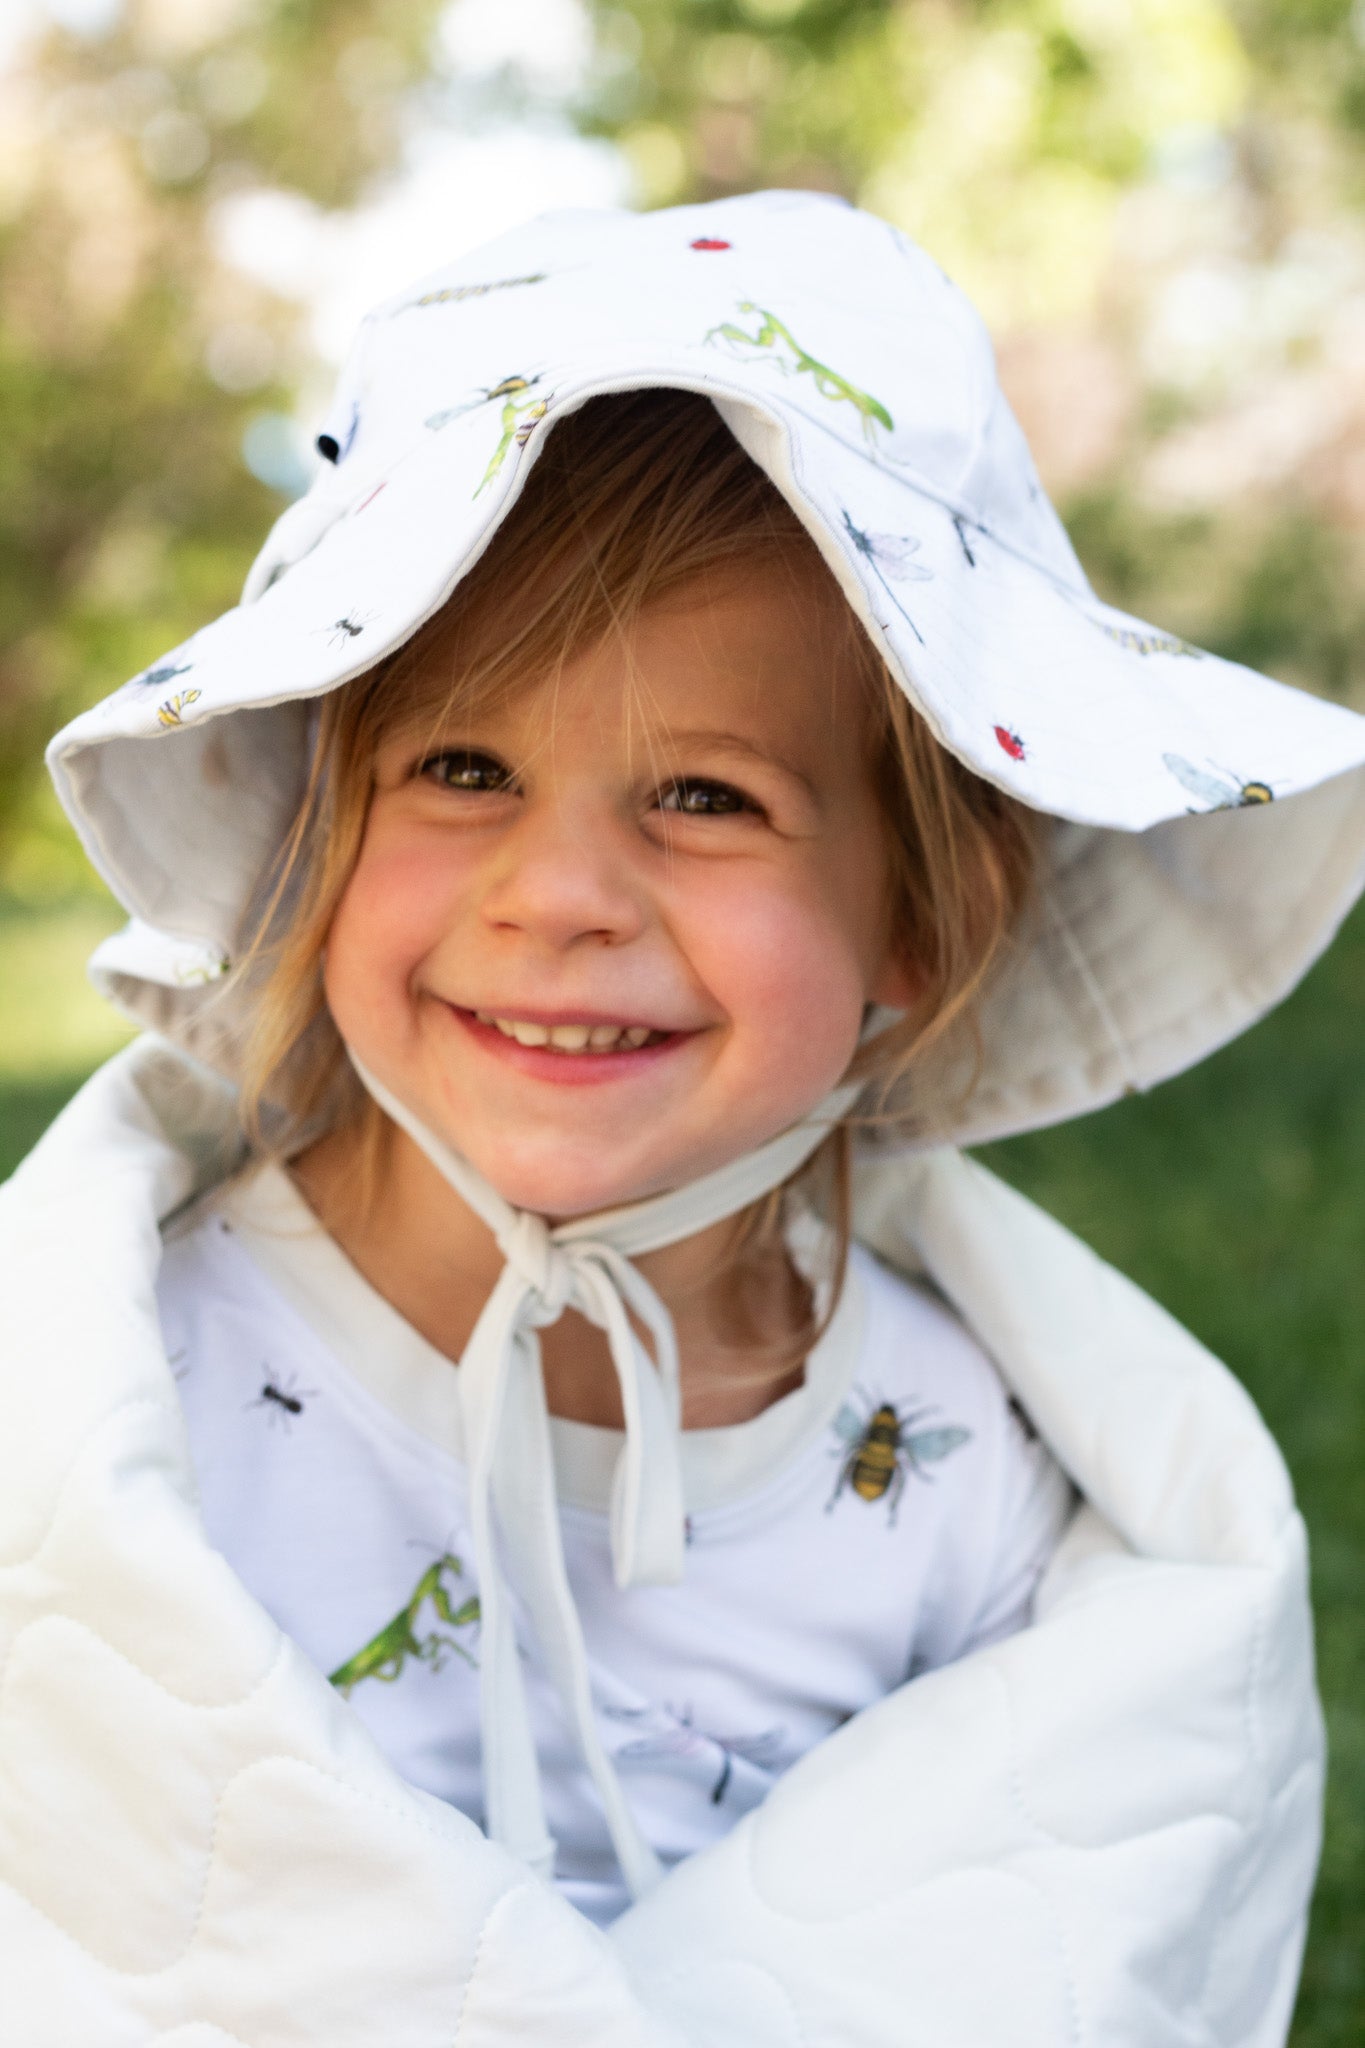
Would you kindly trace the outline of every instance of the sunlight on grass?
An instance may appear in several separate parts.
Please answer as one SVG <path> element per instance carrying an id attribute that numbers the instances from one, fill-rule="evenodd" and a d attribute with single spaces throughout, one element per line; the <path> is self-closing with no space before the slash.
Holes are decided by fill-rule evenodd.
<path id="1" fill-rule="evenodd" d="M 96 944 L 123 920 L 116 906 L 86 900 L 59 911 L 41 914 L 7 908 L 0 910 L 0 1080 L 39 1084 L 88 1071 L 129 1039 L 133 1031 L 114 1009 L 97 996 L 86 979 L 85 965 Z"/>

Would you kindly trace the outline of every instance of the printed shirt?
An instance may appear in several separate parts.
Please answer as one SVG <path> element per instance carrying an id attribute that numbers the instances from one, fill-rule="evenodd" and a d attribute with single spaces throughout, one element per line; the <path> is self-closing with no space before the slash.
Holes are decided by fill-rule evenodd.
<path id="1" fill-rule="evenodd" d="M 795 1390 L 742 1425 L 683 1433 L 689 1540 L 682 1584 L 618 1590 L 612 1577 L 607 1508 L 620 1435 L 555 1417 L 552 1432 L 566 1562 L 587 1645 L 599 1725 L 643 1831 L 667 1866 L 709 1844 L 759 1803 L 779 1775 L 851 1716 L 911 1678 L 1022 1627 L 1040 1574 L 1071 1512 L 1072 1492 L 972 1336 L 931 1291 L 895 1276 L 855 1244 L 842 1294 Z M 470 1555 L 456 1366 L 415 1331 L 356 1271 L 279 1168 L 263 1167 L 232 1183 L 169 1228 L 157 1291 L 168 1355 L 180 1386 L 207 1533 L 257 1599 L 349 1701 L 398 1772 L 481 1823 L 478 1582 Z M 603 1924 L 628 1904 L 597 1797 L 528 1630 L 520 1629 L 559 1885 L 580 1909 Z"/>

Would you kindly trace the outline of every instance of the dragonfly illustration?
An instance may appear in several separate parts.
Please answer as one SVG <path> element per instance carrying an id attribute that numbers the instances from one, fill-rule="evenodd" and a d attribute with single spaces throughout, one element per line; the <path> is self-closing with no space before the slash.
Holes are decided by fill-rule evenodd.
<path id="1" fill-rule="evenodd" d="M 922 545 L 916 537 L 870 532 L 859 527 L 846 508 L 841 508 L 844 529 L 857 554 L 868 564 L 888 597 L 922 645 L 923 635 L 892 586 L 894 582 L 933 581 L 933 571 L 914 559 Z"/>
<path id="2" fill-rule="evenodd" d="M 721 1805 L 731 1781 L 736 1757 L 760 1767 L 776 1761 L 787 1731 L 778 1725 L 749 1736 L 717 1734 L 695 1727 L 690 1706 L 676 1713 L 670 1706 L 648 1706 L 639 1708 L 605 1707 L 608 1718 L 646 1731 L 626 1739 L 615 1751 L 616 1761 L 656 1766 L 694 1777 L 696 1764 L 707 1764 L 712 1778 L 709 1794 L 710 1804 Z"/>

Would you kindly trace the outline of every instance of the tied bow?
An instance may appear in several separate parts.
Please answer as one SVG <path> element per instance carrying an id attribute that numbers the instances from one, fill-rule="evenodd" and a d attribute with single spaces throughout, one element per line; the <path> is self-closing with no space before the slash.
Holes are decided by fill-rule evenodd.
<path id="1" fill-rule="evenodd" d="M 538 1765 L 510 1597 L 515 1585 L 600 1797 L 621 1869 L 633 1896 L 640 1897 L 662 1874 L 657 1858 L 639 1831 L 598 1732 L 582 1629 L 565 1568 L 538 1333 L 572 1307 L 604 1331 L 620 1388 L 625 1427 L 612 1488 L 610 1535 L 615 1578 L 619 1587 L 676 1583 L 684 1572 L 685 1512 L 680 1449 L 681 1388 L 672 1316 L 631 1257 L 681 1240 L 739 1211 L 795 1173 L 857 1097 L 856 1087 L 836 1089 L 812 1116 L 757 1149 L 681 1189 L 550 1228 L 540 1216 L 511 1207 L 470 1163 L 426 1129 L 351 1053 L 351 1062 L 365 1089 L 491 1230 L 506 1262 L 459 1361 L 459 1382 L 470 1477 L 470 1532 L 481 1592 L 480 1716 L 487 1833 L 548 1878 L 556 1850 L 546 1826 Z M 650 1336 L 647 1349 L 632 1319 Z"/>

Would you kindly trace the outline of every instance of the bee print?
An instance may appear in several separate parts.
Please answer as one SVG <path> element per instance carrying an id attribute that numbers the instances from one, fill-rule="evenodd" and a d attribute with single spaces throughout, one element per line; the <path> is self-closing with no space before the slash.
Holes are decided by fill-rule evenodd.
<path id="1" fill-rule="evenodd" d="M 460 1557 L 447 1551 L 421 1575 L 408 1602 L 359 1650 L 330 1673 L 328 1682 L 346 1697 L 365 1679 L 394 1684 L 411 1659 L 438 1674 L 455 1655 L 474 1668 L 478 1663 L 468 1645 L 448 1630 L 474 1630 L 480 1621 L 480 1603 L 476 1594 L 455 1605 L 458 1590 L 449 1583 L 464 1578 Z M 424 1622 L 423 1609 L 430 1607 L 430 1620 Z"/>
<path id="2" fill-rule="evenodd" d="M 933 580 L 933 571 L 914 560 L 921 543 L 914 537 L 868 532 L 857 526 L 847 510 L 842 508 L 842 522 L 846 533 L 856 552 L 868 565 L 887 595 L 919 642 L 923 645 L 923 635 L 892 586 L 892 582 L 927 581 Z"/>
<path id="3" fill-rule="evenodd" d="M 158 723 L 164 728 L 170 729 L 182 725 L 182 713 L 201 698 L 202 692 L 196 688 L 191 688 L 171 696 L 156 708 Z"/>
<path id="4" fill-rule="evenodd" d="M 1242 781 L 1232 774 L 1211 764 L 1208 770 L 1202 769 L 1173 753 L 1165 753 L 1162 758 L 1166 768 L 1188 793 L 1203 800 L 1199 805 L 1189 807 L 1192 815 L 1207 811 L 1222 811 L 1255 806 L 1273 801 L 1274 793 L 1268 782 L 1258 780 Z"/>
<path id="5" fill-rule="evenodd" d="M 262 1368 L 265 1377 L 259 1394 L 245 1407 L 262 1409 L 271 1428 L 282 1425 L 287 1435 L 292 1429 L 294 1421 L 304 1415 L 306 1402 L 316 1395 L 316 1389 L 299 1387 L 295 1375 L 276 1375 L 273 1379 L 267 1366 Z"/>
<path id="6" fill-rule="evenodd" d="M 839 1475 L 826 1509 L 831 1512 L 847 1487 L 867 1504 L 888 1500 L 888 1527 L 894 1526 L 908 1474 L 928 1480 L 927 1465 L 939 1462 L 970 1441 L 973 1432 L 956 1425 L 939 1425 L 921 1430 L 914 1427 L 934 1411 L 926 1408 L 901 1414 L 891 1403 L 879 1403 L 865 1416 L 846 1403 L 833 1424 L 841 1442 Z"/>
<path id="7" fill-rule="evenodd" d="M 645 1727 L 646 1732 L 629 1738 L 614 1751 L 614 1761 L 675 1770 L 681 1775 L 696 1776 L 703 1767 L 708 1769 L 708 1800 L 714 1807 L 722 1804 L 732 1779 L 734 1759 L 739 1758 L 761 1768 L 774 1763 L 785 1739 L 786 1729 L 778 1725 L 749 1736 L 716 1734 L 695 1727 L 690 1706 L 676 1712 L 667 1706 L 632 1709 L 608 1707 L 603 1710 L 610 1719 L 629 1725 Z"/>
<path id="8" fill-rule="evenodd" d="M 1117 626 L 1105 621 L 1096 621 L 1102 632 L 1116 644 L 1128 651 L 1143 656 L 1162 654 L 1199 660 L 1204 658 L 1202 650 L 1176 636 L 1153 630 L 1140 630 Z"/>
<path id="9" fill-rule="evenodd" d="M 759 325 L 754 333 L 728 320 L 709 330 L 704 339 L 707 344 L 724 343 L 733 354 L 767 354 L 786 375 L 809 376 L 819 396 L 833 403 L 848 402 L 859 415 L 864 439 L 872 446 L 878 426 L 892 432 L 895 423 L 885 405 L 804 350 L 781 319 L 753 301 L 740 301 L 737 311 L 744 317 L 757 318 Z"/>
<path id="10" fill-rule="evenodd" d="M 1027 757 L 1025 741 L 1010 728 L 997 724 L 992 728 L 997 741 L 1002 750 L 1014 761 L 1023 762 Z"/>

